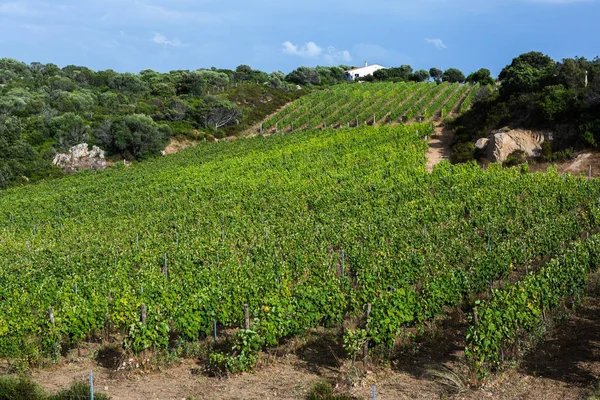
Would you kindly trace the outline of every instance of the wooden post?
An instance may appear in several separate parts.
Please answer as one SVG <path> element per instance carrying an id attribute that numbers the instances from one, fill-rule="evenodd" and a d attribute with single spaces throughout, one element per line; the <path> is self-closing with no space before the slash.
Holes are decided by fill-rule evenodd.
<path id="1" fill-rule="evenodd" d="M 478 324 L 478 315 L 477 308 L 474 308 L 473 311 L 475 327 L 477 328 Z"/>
<path id="2" fill-rule="evenodd" d="M 263 134 L 263 123 L 261 123 L 260 126 L 260 133 Z"/>
<path id="3" fill-rule="evenodd" d="M 363 364 L 365 369 L 366 369 L 368 362 L 368 351 L 369 347 L 368 342 L 368 338 L 364 345 L 363 352 Z M 365 323 L 365 328 L 368 334 L 368 320 L 371 312 L 372 306 L 371 304 L 367 304 L 366 314 Z"/>
<path id="4" fill-rule="evenodd" d="M 344 250 L 342 250 L 341 257 L 341 269 L 342 279 L 344 279 L 345 275 L 345 254 Z"/>
<path id="5" fill-rule="evenodd" d="M 275 127 L 275 131 L 277 134 L 278 130 L 278 123 L 276 123 Z"/>
<path id="6" fill-rule="evenodd" d="M 591 164 L 589 165 L 588 178 L 591 178 L 592 172 L 592 166 Z"/>
<path id="7" fill-rule="evenodd" d="M 147 317 L 147 311 L 145 303 L 142 303 L 140 307 L 140 322 L 144 324 L 146 323 Z"/>
<path id="8" fill-rule="evenodd" d="M 249 315 L 248 304 L 244 304 L 244 326 L 245 330 L 249 330 L 250 328 L 250 319 Z"/>

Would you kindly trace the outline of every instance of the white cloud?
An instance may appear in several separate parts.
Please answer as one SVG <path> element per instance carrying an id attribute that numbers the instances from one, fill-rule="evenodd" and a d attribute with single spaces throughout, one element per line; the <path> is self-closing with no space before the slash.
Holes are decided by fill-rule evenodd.
<path id="1" fill-rule="evenodd" d="M 447 48 L 447 47 L 443 42 L 441 39 L 437 38 L 429 39 L 431 38 L 425 38 L 426 42 L 434 46 L 439 50 L 442 50 Z"/>
<path id="2" fill-rule="evenodd" d="M 180 47 L 184 46 L 184 44 L 178 39 L 168 39 L 167 37 L 160 33 L 155 33 L 153 39 L 152 39 L 154 43 L 167 46 Z"/>
<path id="3" fill-rule="evenodd" d="M 331 45 L 325 49 L 313 42 L 308 42 L 300 46 L 296 45 L 289 41 L 287 41 L 282 44 L 282 52 L 285 54 L 311 59 L 320 60 L 328 64 L 333 65 L 352 61 L 352 56 L 348 50 L 339 50 Z"/>
<path id="4" fill-rule="evenodd" d="M 317 58 L 323 53 L 323 49 L 314 42 L 308 42 L 301 46 L 297 46 L 289 41 L 283 42 L 283 53 L 286 54 L 293 55 L 305 58 Z"/>
<path id="5" fill-rule="evenodd" d="M 327 52 L 324 56 L 324 59 L 327 64 L 333 65 L 353 61 L 349 51 L 345 50 L 338 50 L 334 47 L 330 46 L 327 50 Z"/>

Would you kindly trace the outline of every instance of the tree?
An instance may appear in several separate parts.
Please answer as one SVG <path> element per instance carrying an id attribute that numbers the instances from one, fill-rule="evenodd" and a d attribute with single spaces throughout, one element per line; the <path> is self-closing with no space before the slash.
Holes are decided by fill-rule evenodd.
<path id="1" fill-rule="evenodd" d="M 207 96 L 203 101 L 196 105 L 191 113 L 199 126 L 205 128 L 214 129 L 215 134 L 218 129 L 224 126 L 239 122 L 239 120 L 241 113 L 238 107 L 234 103 L 211 96 Z"/>
<path id="2" fill-rule="evenodd" d="M 140 114 L 134 114 L 121 117 L 111 121 L 106 121 L 95 129 L 96 138 L 111 152 L 120 154 L 123 156 L 132 156 L 138 159 L 143 159 L 160 153 L 168 143 L 171 132 L 167 125 L 157 125 L 150 117 Z"/>
<path id="3" fill-rule="evenodd" d="M 438 83 L 441 82 L 442 76 L 443 75 L 442 70 L 434 67 L 432 67 L 429 72 L 431 77 L 434 81 Z"/>
<path id="4" fill-rule="evenodd" d="M 490 69 L 482 68 L 477 71 L 472 73 L 466 78 L 466 82 L 474 84 L 478 83 L 482 85 L 488 85 L 495 84 L 495 80 L 491 76 Z"/>
<path id="5" fill-rule="evenodd" d="M 87 143 L 89 140 L 90 128 L 80 116 L 69 112 L 53 118 L 49 121 L 49 125 L 48 127 L 50 134 L 58 144 L 59 150 L 66 150 L 73 146 L 82 143 Z"/>
<path id="6" fill-rule="evenodd" d="M 285 82 L 285 74 L 280 71 L 273 71 L 269 76 L 269 84 L 274 88 L 281 88 L 283 85 L 284 80 Z"/>
<path id="7" fill-rule="evenodd" d="M 285 78 L 288 82 L 301 85 L 317 85 L 321 84 L 319 74 L 313 68 L 302 66 L 291 72 Z"/>
<path id="8" fill-rule="evenodd" d="M 465 76 L 462 71 L 459 70 L 455 68 L 450 68 L 443 72 L 442 78 L 444 82 L 455 83 L 457 82 L 462 83 L 465 81 Z"/>
<path id="9" fill-rule="evenodd" d="M 410 79 L 411 81 L 420 82 L 425 82 L 429 80 L 431 76 L 429 72 L 425 70 L 421 69 L 411 74 Z"/>
<path id="10" fill-rule="evenodd" d="M 511 64 L 505 67 L 501 72 L 499 76 L 501 83 L 500 93 L 505 97 L 515 93 L 534 92 L 540 90 L 541 87 L 553 83 L 556 65 L 551 58 L 539 52 L 530 52 L 521 55 L 513 59 Z"/>

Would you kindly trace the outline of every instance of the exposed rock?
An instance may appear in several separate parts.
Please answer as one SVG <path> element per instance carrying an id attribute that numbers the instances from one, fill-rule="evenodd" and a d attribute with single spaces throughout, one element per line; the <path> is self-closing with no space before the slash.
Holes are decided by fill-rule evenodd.
<path id="1" fill-rule="evenodd" d="M 68 153 L 57 153 L 53 161 L 53 164 L 59 166 L 66 172 L 73 172 L 91 169 L 94 170 L 102 170 L 106 168 L 105 152 L 97 146 L 93 146 L 90 151 L 87 143 L 82 143 L 70 148 Z"/>
<path id="2" fill-rule="evenodd" d="M 478 142 L 475 143 L 475 147 L 480 150 L 482 150 L 486 148 L 489 141 L 489 139 L 487 138 L 482 138 L 476 141 Z"/>
<path id="3" fill-rule="evenodd" d="M 511 153 L 517 150 L 522 150 L 530 157 L 534 157 L 539 156 L 542 144 L 545 140 L 545 134 L 528 130 L 517 129 L 515 130 L 503 130 L 492 132 L 492 135 L 487 139 L 480 139 L 475 146 L 481 149 L 487 148 L 487 156 L 490 161 L 495 162 L 504 162 Z M 478 147 L 479 144 L 484 147 Z"/>

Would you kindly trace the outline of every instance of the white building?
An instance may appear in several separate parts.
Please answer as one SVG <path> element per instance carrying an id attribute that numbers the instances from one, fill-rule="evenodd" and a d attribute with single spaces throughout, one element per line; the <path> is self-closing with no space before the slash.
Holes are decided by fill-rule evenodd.
<path id="1" fill-rule="evenodd" d="M 385 69 L 385 67 L 376 64 L 370 65 L 365 61 L 365 67 L 357 68 L 345 71 L 345 79 L 348 81 L 358 80 L 359 79 L 366 76 L 371 75 L 376 71 L 381 69 Z"/>

